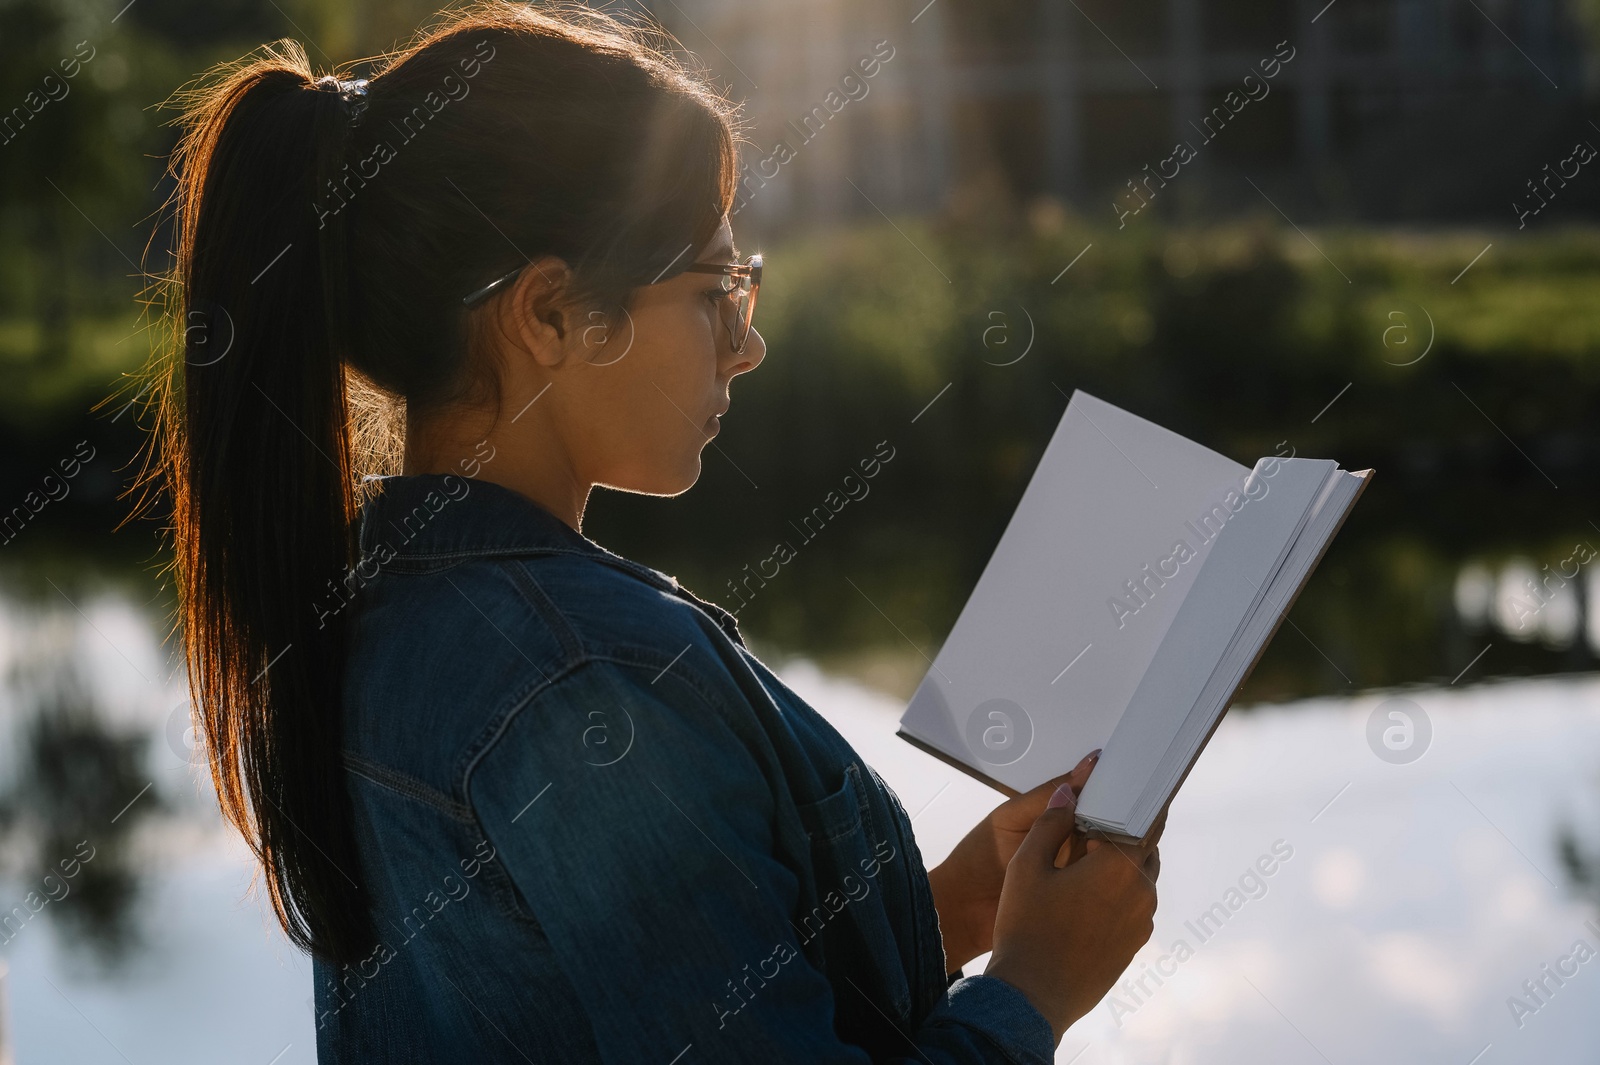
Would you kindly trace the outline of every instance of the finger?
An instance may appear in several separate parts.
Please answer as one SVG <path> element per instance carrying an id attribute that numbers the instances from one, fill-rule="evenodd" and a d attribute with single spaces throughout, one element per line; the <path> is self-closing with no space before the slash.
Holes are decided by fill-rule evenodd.
<path id="1" fill-rule="evenodd" d="M 1155 852 L 1154 847 L 1136 843 L 1110 842 L 1105 845 L 1105 849 L 1114 850 L 1145 880 L 1153 885 L 1155 877 L 1149 868 L 1149 856 Z"/>
<path id="2" fill-rule="evenodd" d="M 1061 868 L 1086 855 L 1085 840 L 1081 832 L 1074 832 L 1057 850 L 1052 863 L 1055 868 Z M 1069 779 L 1061 783 L 1051 795 L 1048 808 L 1061 808 L 1075 813 L 1079 787 L 1074 787 Z M 1098 749 L 1086 757 L 1079 765 L 1084 780 L 1100 755 Z"/>
<path id="3" fill-rule="evenodd" d="M 1055 867 L 1057 856 L 1076 834 L 1075 805 L 1070 803 L 1047 808 L 1035 820 L 1011 861 L 1043 867 Z"/>
<path id="4" fill-rule="evenodd" d="M 1090 846 L 1098 843 L 1100 841 L 1088 839 L 1081 831 L 1073 836 L 1066 846 L 1064 855 L 1058 855 L 1057 866 L 1064 867 L 1084 858 L 1088 853 Z"/>
<path id="5" fill-rule="evenodd" d="M 1102 749 L 1097 748 L 1084 757 L 1066 776 L 1066 782 L 1070 784 L 1075 795 L 1080 793 L 1098 761 L 1101 754 Z"/>
<path id="6" fill-rule="evenodd" d="M 1160 859 L 1159 850 L 1156 849 L 1151 851 L 1144 864 L 1144 870 L 1149 880 L 1154 883 L 1159 876 L 1161 862 Z"/>
<path id="7" fill-rule="evenodd" d="M 1111 841 L 1098 837 L 1085 835 L 1081 831 L 1076 838 L 1072 841 L 1073 847 L 1070 860 L 1065 864 L 1071 864 L 1103 848 L 1114 846 Z"/>
<path id="8" fill-rule="evenodd" d="M 1063 786 L 1067 787 L 1074 802 L 1081 791 L 1100 755 L 1101 751 L 1097 749 L 1084 757 L 1071 771 L 1053 778 L 1008 802 L 1028 811 L 1032 817 L 1045 808 L 1053 795 Z"/>
<path id="9" fill-rule="evenodd" d="M 1143 874 L 1142 859 L 1137 859 L 1129 853 L 1130 845 L 1091 837 L 1081 844 L 1083 852 L 1083 862 L 1091 867 L 1112 863 L 1123 864 L 1136 870 Z"/>
<path id="10" fill-rule="evenodd" d="M 1111 847 L 1120 851 L 1137 865 L 1142 863 L 1149 852 L 1156 844 L 1152 841 L 1140 842 L 1136 841 L 1104 839 L 1096 837 L 1089 837 L 1086 842 L 1086 853 L 1102 847 Z"/>
<path id="11" fill-rule="evenodd" d="M 1057 868 L 1063 868 L 1082 858 L 1087 853 L 1086 846 L 1088 841 L 1081 830 L 1077 830 L 1059 847 L 1052 864 Z"/>

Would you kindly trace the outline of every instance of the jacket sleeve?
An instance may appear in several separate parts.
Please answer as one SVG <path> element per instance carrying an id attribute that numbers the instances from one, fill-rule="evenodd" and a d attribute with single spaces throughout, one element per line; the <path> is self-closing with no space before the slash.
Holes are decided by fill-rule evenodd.
<path id="1" fill-rule="evenodd" d="M 863 1048 L 842 1042 L 835 1031 L 832 986 L 801 952 L 791 918 L 800 893 L 796 874 L 774 854 L 774 798 L 755 754 L 734 725 L 738 707 L 722 709 L 677 667 L 652 678 L 650 669 L 592 660 L 553 682 L 515 713 L 472 770 L 469 801 L 505 869 L 537 920 L 587 1012 L 586 1019 L 606 1063 L 791 1061 L 835 1065 L 864 1065 L 871 1060 Z M 994 977 L 973 976 L 956 980 L 893 1062 L 951 1065 L 986 1062 L 1046 1064 L 1054 1055 L 1051 1027 L 1018 989 Z"/>

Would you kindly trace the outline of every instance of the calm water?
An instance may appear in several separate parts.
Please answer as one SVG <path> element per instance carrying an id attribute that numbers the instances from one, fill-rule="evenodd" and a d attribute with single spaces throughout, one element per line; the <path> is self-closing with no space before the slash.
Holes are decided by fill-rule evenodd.
<path id="1" fill-rule="evenodd" d="M 1449 1063 L 1594 1060 L 1600 1049 L 1600 962 L 1572 960 L 1579 940 L 1600 951 L 1594 891 L 1600 827 L 1600 676 L 1571 676 L 1378 692 L 1232 712 L 1173 806 L 1163 848 L 1162 900 L 1155 933 L 1120 987 L 1066 1036 L 1057 1060 L 1100 1063 L 1266 1063 L 1375 1060 Z M 0 600 L 6 695 L 0 713 L 5 819 L 0 905 L 19 906 L 29 891 L 58 893 L 0 946 L 10 970 L 7 988 L 16 1062 L 237 1062 L 282 1065 L 315 1061 L 308 962 L 285 942 L 261 900 L 249 895 L 249 854 L 220 824 L 188 754 L 187 705 L 146 608 L 113 591 L 31 604 Z M 1000 797 L 892 736 L 901 701 L 792 658 L 780 673 L 835 724 L 902 797 L 927 863 L 935 864 Z M 1457 582 L 1462 610 L 1482 609 L 1487 643 L 1511 638 L 1496 618 L 1516 619 L 1503 599 L 1526 592 L 1520 572 L 1469 573 Z M 1405 711 L 1414 747 L 1382 758 L 1370 721 L 1378 714 L 1380 736 L 1396 705 Z M 1541 639 L 1593 637 L 1555 599 L 1541 609 Z M 43 879 L 84 840 L 93 850 L 71 879 Z M 29 721 L 41 705 L 62 725 L 42 732 Z M 1570 973 L 1558 986 L 1545 965 Z"/>

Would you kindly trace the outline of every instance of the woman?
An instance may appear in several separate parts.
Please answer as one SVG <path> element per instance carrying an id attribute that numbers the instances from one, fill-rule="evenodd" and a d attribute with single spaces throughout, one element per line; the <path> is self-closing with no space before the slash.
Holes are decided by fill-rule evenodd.
<path id="1" fill-rule="evenodd" d="M 285 932 L 313 955 L 319 1061 L 760 1062 L 1046 1062 L 1069 1025 L 1102 996 L 1151 932 L 1156 851 L 1082 842 L 1073 833 L 1073 800 L 1093 764 L 996 808 L 936 870 L 926 871 L 898 799 L 835 731 L 745 648 L 731 616 L 655 570 L 610 553 L 580 532 L 592 487 L 674 496 L 693 485 L 734 377 L 760 365 L 766 346 L 751 324 L 761 262 L 738 262 L 727 215 L 737 189 L 735 108 L 671 59 L 664 40 L 584 9 L 488 4 L 450 15 L 363 82 L 316 76 L 290 41 L 192 88 L 174 164 L 180 244 L 168 295 L 184 333 L 169 367 L 154 471 L 170 494 L 189 674 L 223 811 L 253 846 Z M 399 440 L 400 473 L 361 476 L 384 466 L 385 440 Z M 961 965 L 993 949 L 985 975 L 962 976 Z"/>

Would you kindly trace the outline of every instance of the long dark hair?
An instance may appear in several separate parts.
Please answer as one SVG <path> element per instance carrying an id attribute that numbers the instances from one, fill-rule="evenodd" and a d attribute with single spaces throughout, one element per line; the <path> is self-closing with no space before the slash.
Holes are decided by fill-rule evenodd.
<path id="1" fill-rule="evenodd" d="M 625 308 L 631 291 L 670 275 L 713 236 L 737 191 L 738 109 L 673 53 L 674 43 L 660 28 L 568 4 L 533 6 L 493 2 L 445 14 L 404 49 L 378 59 L 362 97 L 348 72 L 316 77 L 300 44 L 286 40 L 211 71 L 179 93 L 181 137 L 172 159 L 177 246 L 174 272 L 158 279 L 173 338 L 154 367 L 157 423 L 144 465 L 146 494 L 166 493 L 191 695 L 205 738 L 220 807 L 260 860 L 275 913 L 294 944 L 341 964 L 364 956 L 374 940 L 341 765 L 341 687 L 350 612 L 321 607 L 358 559 L 353 533 L 362 473 L 393 471 L 393 449 L 368 454 L 371 441 L 394 440 L 401 410 L 411 423 L 463 401 L 498 400 L 495 371 L 461 298 L 538 255 L 557 254 L 573 268 L 572 299 L 609 315 Z"/>

